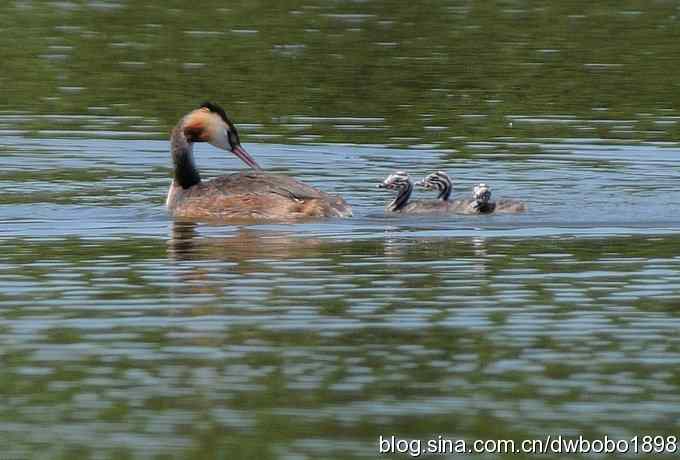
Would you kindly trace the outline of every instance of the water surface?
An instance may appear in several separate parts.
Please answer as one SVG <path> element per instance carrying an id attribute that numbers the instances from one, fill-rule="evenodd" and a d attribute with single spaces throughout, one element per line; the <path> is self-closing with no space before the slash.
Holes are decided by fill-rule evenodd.
<path id="1" fill-rule="evenodd" d="M 7 458 L 104 458 L 345 459 L 376 458 L 378 435 L 412 438 L 521 439 L 554 435 L 621 438 L 678 433 L 680 414 L 680 316 L 680 152 L 676 88 L 677 6 L 672 2 L 501 2 L 427 1 L 411 5 L 396 1 L 208 2 L 199 10 L 181 2 L 7 2 L 0 6 L 0 38 L 21 45 L 4 47 L 0 125 L 0 392 L 0 443 Z M 225 105 L 238 124 L 245 146 L 268 171 L 292 175 L 326 191 L 342 194 L 354 207 L 354 219 L 282 224 L 222 225 L 172 221 L 162 207 L 171 176 L 167 134 L 178 118 L 208 97 Z M 398 168 L 419 178 L 439 168 L 453 176 L 457 196 L 468 196 L 475 182 L 490 183 L 495 196 L 526 200 L 530 211 L 519 215 L 432 217 L 384 216 L 383 206 L 390 196 L 374 185 Z M 230 154 L 201 144 L 195 155 L 204 178 L 242 168 Z"/>
<path id="2" fill-rule="evenodd" d="M 658 433 L 660 424 L 671 430 L 680 414 L 675 367 L 680 361 L 676 305 L 680 296 L 677 171 L 680 150 L 650 145 L 630 146 L 558 140 L 535 141 L 546 154 L 516 157 L 509 146 L 466 158 L 433 150 L 410 151 L 358 146 L 247 144 L 265 168 L 295 175 L 324 189 L 342 193 L 355 207 L 355 218 L 294 224 L 212 225 L 171 221 L 162 206 L 169 179 L 167 141 L 4 138 L 6 166 L 3 176 L 0 284 L 3 403 L 0 427 L 12 455 L 72 455 L 95 456 L 214 455 L 232 458 L 372 458 L 377 435 L 525 438 L 551 433 L 631 436 L 640 430 Z M 492 183 L 498 194 L 527 200 L 531 211 L 521 215 L 438 217 L 384 217 L 382 206 L 389 196 L 375 189 L 375 183 L 397 167 L 419 176 L 437 167 L 451 172 L 462 195 L 479 179 Z M 207 145 L 196 151 L 205 177 L 238 167 L 237 161 Z"/>

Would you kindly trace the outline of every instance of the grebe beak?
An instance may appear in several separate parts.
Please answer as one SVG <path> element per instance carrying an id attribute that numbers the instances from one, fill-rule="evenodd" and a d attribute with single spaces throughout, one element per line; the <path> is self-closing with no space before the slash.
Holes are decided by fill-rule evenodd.
<path id="1" fill-rule="evenodd" d="M 422 181 L 415 182 L 416 187 L 417 186 L 426 187 L 425 182 L 424 180 L 420 180 Z"/>
<path id="2" fill-rule="evenodd" d="M 385 183 L 381 182 L 376 185 L 377 188 L 387 188 L 387 185 Z"/>
<path id="3" fill-rule="evenodd" d="M 259 171 L 263 169 L 259 165 L 245 149 L 241 145 L 237 145 L 232 147 L 231 152 L 236 156 L 242 161 L 252 168 Z"/>

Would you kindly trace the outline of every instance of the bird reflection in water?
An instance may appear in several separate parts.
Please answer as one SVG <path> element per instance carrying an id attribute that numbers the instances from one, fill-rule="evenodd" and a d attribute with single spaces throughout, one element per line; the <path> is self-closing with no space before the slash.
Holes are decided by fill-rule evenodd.
<path id="1" fill-rule="evenodd" d="M 179 261 L 190 261 L 203 262 L 209 260 L 227 262 L 232 263 L 227 265 L 234 268 L 237 273 L 244 274 L 251 272 L 257 263 L 256 259 L 280 259 L 313 256 L 317 253 L 323 245 L 322 240 L 317 238 L 303 238 L 284 233 L 254 230 L 243 227 L 225 227 L 225 236 L 200 235 L 197 229 L 198 223 L 186 221 L 174 221 L 172 229 L 172 235 L 168 242 L 168 254 L 170 258 Z"/>
<path id="2" fill-rule="evenodd" d="M 177 275 L 181 281 L 175 288 L 175 293 L 185 295 L 205 295 L 209 298 L 224 298 L 232 295 L 231 289 L 239 289 L 239 298 L 245 298 L 250 293 L 261 292 L 256 276 L 277 270 L 268 262 L 272 260 L 317 257 L 323 252 L 325 244 L 320 239 L 295 237 L 288 234 L 255 230 L 236 226 L 222 227 L 226 230 L 223 235 L 217 236 L 201 234 L 198 223 L 186 221 L 173 221 L 171 236 L 168 241 L 168 258 L 177 262 Z"/>

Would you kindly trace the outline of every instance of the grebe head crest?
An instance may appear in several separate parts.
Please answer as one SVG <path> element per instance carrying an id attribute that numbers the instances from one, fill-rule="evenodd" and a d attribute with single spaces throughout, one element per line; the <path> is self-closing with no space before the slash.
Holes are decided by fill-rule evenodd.
<path id="1" fill-rule="evenodd" d="M 411 186 L 411 182 L 408 173 L 401 171 L 396 171 L 395 173 L 391 174 L 382 182 L 377 185 L 378 188 L 395 189 L 403 189 Z"/>
<path id="2" fill-rule="evenodd" d="M 241 145 L 238 132 L 234 124 L 228 117 L 222 107 L 217 104 L 210 102 L 204 102 L 199 108 L 194 110 L 185 116 L 183 122 L 183 130 L 186 137 L 189 142 L 207 142 L 216 147 L 230 151 L 250 167 L 257 170 L 261 169 L 257 163 L 247 152 Z"/>
<path id="3" fill-rule="evenodd" d="M 491 191 L 489 186 L 484 183 L 480 183 L 473 188 L 473 197 L 478 204 L 483 204 L 488 203 L 491 197 Z"/>

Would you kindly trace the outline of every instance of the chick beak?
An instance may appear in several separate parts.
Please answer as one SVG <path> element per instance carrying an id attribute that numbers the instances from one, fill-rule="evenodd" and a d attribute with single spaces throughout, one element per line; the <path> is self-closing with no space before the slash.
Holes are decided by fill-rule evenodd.
<path id="1" fill-rule="evenodd" d="M 236 156 L 242 161 L 252 168 L 259 171 L 263 169 L 259 165 L 245 149 L 241 145 L 237 145 L 231 148 L 232 153 Z"/>

